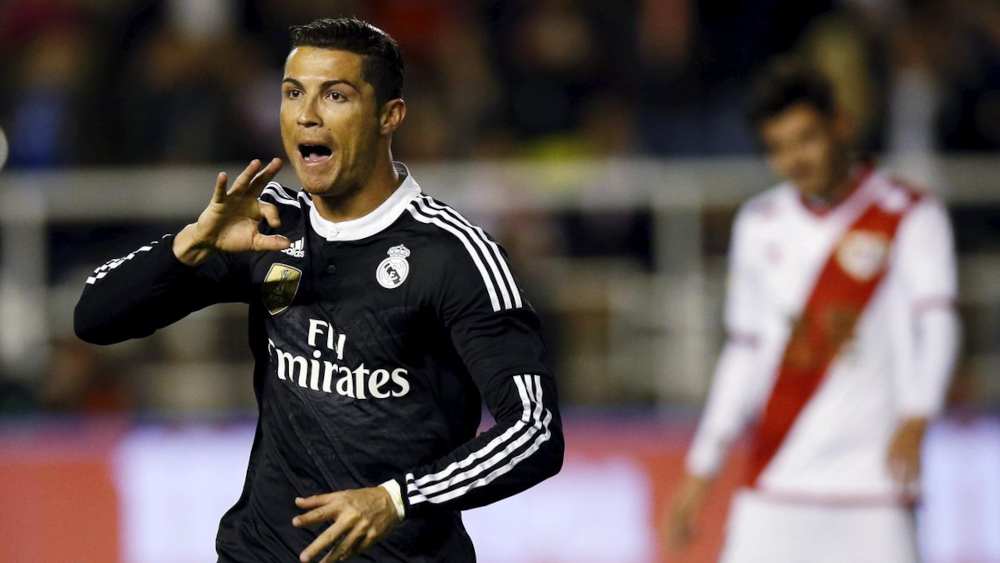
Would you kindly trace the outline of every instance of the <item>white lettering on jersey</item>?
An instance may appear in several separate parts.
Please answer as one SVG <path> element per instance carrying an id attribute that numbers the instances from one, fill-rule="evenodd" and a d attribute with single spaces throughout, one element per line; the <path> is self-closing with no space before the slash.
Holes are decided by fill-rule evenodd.
<path id="1" fill-rule="evenodd" d="M 292 243 L 289 248 L 281 250 L 281 252 L 286 254 L 295 258 L 300 258 L 304 257 L 304 238 L 300 238 L 300 239 Z"/>
<path id="2" fill-rule="evenodd" d="M 336 352 L 338 360 L 344 360 L 344 346 L 346 342 L 346 335 L 342 334 L 338 336 L 333 329 L 330 324 L 324 321 L 315 319 L 309 319 L 308 341 L 309 347 L 317 347 L 316 340 L 316 336 L 325 332 L 326 338 L 326 347 Z"/>
<path id="3" fill-rule="evenodd" d="M 409 393 L 410 385 L 407 379 L 408 371 L 404 368 L 389 369 L 385 368 L 369 369 L 362 363 L 354 369 L 344 365 L 325 360 L 321 349 L 313 349 L 311 359 L 279 349 L 272 340 L 268 338 L 268 352 L 277 375 L 280 380 L 289 382 L 303 388 L 360 400 L 402 397 Z M 346 340 L 346 334 L 336 334 L 331 325 L 325 321 L 309 318 L 307 343 L 311 348 L 319 348 L 318 342 L 335 353 L 338 362 L 343 362 Z"/>

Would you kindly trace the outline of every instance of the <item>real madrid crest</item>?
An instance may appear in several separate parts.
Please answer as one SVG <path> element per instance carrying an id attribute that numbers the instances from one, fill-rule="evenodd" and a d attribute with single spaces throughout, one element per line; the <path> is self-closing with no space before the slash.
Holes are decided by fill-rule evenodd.
<path id="1" fill-rule="evenodd" d="M 849 232 L 843 239 L 836 251 L 836 257 L 839 264 L 850 276 L 860 281 L 869 281 L 880 273 L 888 260 L 890 245 L 888 237 L 876 232 L 859 230 Z"/>
<path id="2" fill-rule="evenodd" d="M 276 315 L 286 309 L 294 300 L 301 278 L 301 270 L 281 263 L 273 263 L 269 269 L 262 286 L 262 298 L 264 303 L 271 315 Z"/>
<path id="3" fill-rule="evenodd" d="M 406 259 L 410 256 L 410 251 L 403 245 L 399 245 L 391 248 L 387 251 L 388 257 L 381 262 L 377 268 L 376 273 L 376 279 L 381 286 L 388 289 L 393 289 L 398 287 L 403 284 L 407 277 L 409 272 L 409 264 Z"/>

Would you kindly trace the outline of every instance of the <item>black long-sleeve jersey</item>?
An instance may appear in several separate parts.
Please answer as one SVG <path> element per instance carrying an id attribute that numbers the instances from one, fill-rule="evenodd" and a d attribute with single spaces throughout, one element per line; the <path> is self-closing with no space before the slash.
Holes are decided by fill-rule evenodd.
<path id="1" fill-rule="evenodd" d="M 368 216 L 336 224 L 320 218 L 308 193 L 291 191 L 272 181 L 260 197 L 280 209 L 281 227 L 273 230 L 262 222 L 261 232 L 282 234 L 292 245 L 283 251 L 219 254 L 194 269 L 183 264 L 173 255 L 171 235 L 99 267 L 89 279 L 75 313 L 75 332 L 85 340 L 103 345 L 148 335 L 198 309 L 217 302 L 249 303 L 249 342 L 255 360 L 254 383 L 259 415 L 242 497 L 222 518 L 216 544 L 221 562 L 291 562 L 329 523 L 302 530 L 292 527 L 296 497 L 373 486 L 394 478 L 403 492 L 406 520 L 357 559 L 373 561 L 475 561 L 475 553 L 458 513 L 515 494 L 557 473 L 562 463 L 563 441 L 553 379 L 546 366 L 537 317 L 520 291 L 500 245 L 451 208 L 425 195 L 401 164 L 396 167 L 406 177 L 395 193 Z M 483 398 L 497 424 L 477 436 Z"/>

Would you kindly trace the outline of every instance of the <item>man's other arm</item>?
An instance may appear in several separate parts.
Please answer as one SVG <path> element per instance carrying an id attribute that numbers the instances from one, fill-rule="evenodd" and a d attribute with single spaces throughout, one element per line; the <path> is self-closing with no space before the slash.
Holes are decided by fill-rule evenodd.
<path id="1" fill-rule="evenodd" d="M 887 455 L 889 468 L 894 478 L 902 484 L 912 483 L 919 477 L 921 447 L 927 424 L 943 410 L 946 393 L 959 351 L 960 322 L 954 305 L 957 295 L 957 271 L 952 230 L 945 208 L 936 200 L 927 197 L 905 218 L 897 236 L 896 265 L 903 277 L 907 308 L 912 320 L 912 326 L 895 328 L 912 337 L 912 373 L 895 373 L 898 392 L 897 397 L 900 421 Z"/>
<path id="2" fill-rule="evenodd" d="M 483 268 L 478 267 L 464 250 L 446 265 L 438 300 L 438 315 L 454 346 L 478 388 L 495 422 L 494 426 L 432 463 L 412 469 L 399 478 L 407 515 L 479 507 L 516 494 L 556 474 L 562 466 L 564 447 L 555 380 L 547 367 L 546 348 L 541 337 L 538 317 L 521 294 L 501 247 L 484 236 L 483 242 L 491 252 L 484 257 Z M 484 276 L 483 269 L 500 273 L 495 277 Z"/>

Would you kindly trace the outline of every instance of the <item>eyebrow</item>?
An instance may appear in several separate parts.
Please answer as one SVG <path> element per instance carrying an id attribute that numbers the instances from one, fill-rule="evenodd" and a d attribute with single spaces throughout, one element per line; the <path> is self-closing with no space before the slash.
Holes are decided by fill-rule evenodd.
<path id="1" fill-rule="evenodd" d="M 355 84 L 348 80 L 344 79 L 334 79 L 322 82 L 320 90 L 324 90 L 334 85 L 344 84 L 359 92 L 361 91 Z M 286 77 L 282 82 L 282 84 L 289 83 L 298 88 L 305 89 L 304 85 L 299 81 L 294 78 Z"/>

